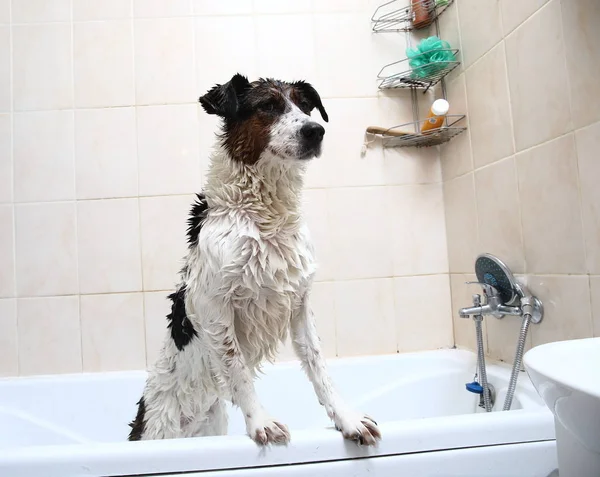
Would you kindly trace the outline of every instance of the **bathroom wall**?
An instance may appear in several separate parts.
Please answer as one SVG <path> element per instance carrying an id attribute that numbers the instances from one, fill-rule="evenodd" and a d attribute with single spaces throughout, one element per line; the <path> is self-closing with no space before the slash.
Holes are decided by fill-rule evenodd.
<path id="1" fill-rule="evenodd" d="M 504 260 L 544 302 L 546 313 L 543 323 L 530 328 L 528 346 L 566 339 L 600 336 L 600 189 L 596 184 L 600 174 L 598 155 L 600 148 L 600 5 L 596 0 L 458 0 L 444 17 L 442 26 L 450 40 L 462 43 L 463 69 L 455 74 L 448 87 L 450 104 L 468 113 L 469 131 L 441 149 L 455 336 L 457 346 L 474 347 L 474 327 L 470 321 L 458 318 L 456 310 L 471 303 L 471 293 L 478 292 L 477 287 L 467 287 L 463 282 L 474 279 L 474 260 L 479 252 L 491 252 Z M 488 353 L 493 357 L 512 362 L 520 323 L 519 319 L 507 317 L 502 320 L 486 318 Z"/>
<path id="2" fill-rule="evenodd" d="M 324 156 L 311 165 L 307 180 L 306 210 L 321 264 L 312 298 L 327 357 L 427 349 L 453 345 L 441 169 L 437 150 L 382 150 L 373 144 L 361 158 L 364 128 L 369 124 L 392 125 L 410 120 L 411 110 L 406 95 L 379 95 L 374 78 L 383 64 L 404 57 L 404 34 L 372 35 L 369 21 L 377 2 L 327 0 L 52 0 L 0 0 L 0 376 L 143 368 L 156 357 L 165 328 L 166 296 L 173 287 L 185 248 L 185 219 L 194 191 L 200 191 L 218 121 L 203 113 L 196 101 L 214 83 L 227 81 L 234 72 L 311 81 L 321 93 L 330 116 Z M 466 167 L 456 181 L 473 181 Z M 469 271 L 469 264 L 457 269 L 453 252 L 453 272 Z M 588 142 L 580 146 L 589 149 L 594 138 L 582 131 Z M 447 193 L 454 190 L 447 171 Z M 291 357 L 287 347 L 282 358 Z"/>

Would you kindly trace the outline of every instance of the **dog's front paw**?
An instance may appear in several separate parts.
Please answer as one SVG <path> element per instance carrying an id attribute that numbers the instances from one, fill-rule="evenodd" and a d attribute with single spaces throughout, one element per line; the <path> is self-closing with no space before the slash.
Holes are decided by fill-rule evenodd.
<path id="1" fill-rule="evenodd" d="M 260 417 L 258 418 L 249 418 L 247 422 L 247 430 L 249 435 L 256 443 L 261 445 L 274 444 L 287 444 L 290 440 L 290 434 L 287 426 L 268 417 Z"/>
<path id="2" fill-rule="evenodd" d="M 355 441 L 360 445 L 365 445 L 369 446 L 376 445 L 377 441 L 381 439 L 381 433 L 376 422 L 368 416 L 354 413 L 346 413 L 345 415 L 339 416 L 335 421 L 336 429 L 340 431 L 344 437 L 344 438 Z"/>

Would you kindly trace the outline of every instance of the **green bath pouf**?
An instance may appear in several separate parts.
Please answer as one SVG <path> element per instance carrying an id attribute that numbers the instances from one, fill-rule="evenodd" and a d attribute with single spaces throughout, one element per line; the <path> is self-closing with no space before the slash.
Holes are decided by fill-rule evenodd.
<path id="1" fill-rule="evenodd" d="M 444 70 L 450 62 L 456 61 L 455 55 L 447 41 L 442 40 L 436 36 L 431 36 L 421 41 L 416 48 L 407 48 L 406 53 L 409 60 L 409 64 L 412 70 L 411 77 L 422 79 L 432 76 Z"/>

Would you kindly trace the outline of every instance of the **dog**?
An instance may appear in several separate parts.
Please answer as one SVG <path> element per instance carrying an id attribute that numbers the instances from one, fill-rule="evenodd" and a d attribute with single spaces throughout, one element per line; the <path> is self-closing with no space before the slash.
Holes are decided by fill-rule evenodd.
<path id="1" fill-rule="evenodd" d="M 168 317 L 168 332 L 156 363 L 150 370 L 128 440 L 140 440 L 225 435 L 227 431 L 226 400 L 243 411 L 247 434 L 258 444 L 287 444 L 291 438 L 288 428 L 265 410 L 259 401 L 253 381 L 263 361 L 274 361 L 279 346 L 290 333 L 294 348 L 321 404 L 344 437 L 365 445 L 374 445 L 382 438 L 377 423 L 370 417 L 350 409 L 336 392 L 327 371 L 308 298 L 316 268 L 311 240 L 301 212 L 301 199 L 304 172 L 310 160 L 320 156 L 325 129 L 310 118 L 311 112 L 316 108 L 326 123 L 328 115 L 315 88 L 305 81 L 287 82 L 271 79 L 252 81 L 238 73 L 224 84 L 217 84 L 198 100 L 207 114 L 220 116 L 222 123 L 203 192 L 198 195 L 189 215 L 187 235 L 189 247 L 176 291 L 168 297 L 173 303 Z"/>

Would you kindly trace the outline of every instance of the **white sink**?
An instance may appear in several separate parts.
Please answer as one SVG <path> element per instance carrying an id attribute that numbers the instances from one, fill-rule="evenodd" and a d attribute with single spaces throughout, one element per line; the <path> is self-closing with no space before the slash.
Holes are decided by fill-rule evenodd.
<path id="1" fill-rule="evenodd" d="M 524 355 L 524 366 L 538 392 L 554 415 L 555 421 L 559 470 L 560 477 L 600 477 L 600 338 L 590 338 L 549 343 L 535 347 Z"/>

